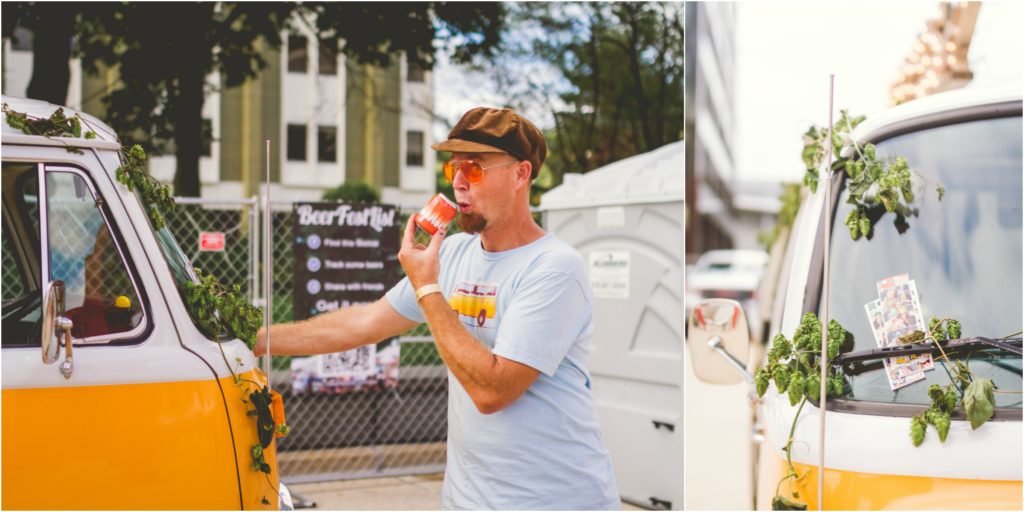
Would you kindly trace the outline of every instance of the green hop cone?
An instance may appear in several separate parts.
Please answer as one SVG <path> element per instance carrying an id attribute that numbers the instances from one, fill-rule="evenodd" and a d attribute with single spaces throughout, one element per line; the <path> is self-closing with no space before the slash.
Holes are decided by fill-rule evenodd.
<path id="1" fill-rule="evenodd" d="M 834 319 L 829 321 L 828 333 L 829 333 L 829 341 L 835 340 L 841 343 L 845 338 L 846 332 L 839 322 Z"/>
<path id="2" fill-rule="evenodd" d="M 808 399 L 820 398 L 820 376 L 815 373 L 808 376 L 806 383 L 806 395 Z"/>
<path id="3" fill-rule="evenodd" d="M 789 385 L 789 372 L 788 368 L 780 365 L 774 369 L 773 377 L 775 382 L 776 386 L 780 393 L 784 390 L 787 390 Z"/>
<path id="4" fill-rule="evenodd" d="M 846 382 L 844 376 L 837 374 L 833 374 L 828 379 L 828 394 L 835 396 L 839 396 L 843 395 L 845 388 Z"/>
<path id="5" fill-rule="evenodd" d="M 859 221 L 859 231 L 861 235 L 866 236 L 870 235 L 871 227 L 871 223 L 869 218 L 865 217 L 861 217 Z"/>
<path id="6" fill-rule="evenodd" d="M 768 370 L 764 367 L 760 367 L 757 371 L 755 375 L 755 384 L 757 393 L 759 397 L 763 397 L 768 387 L 769 381 L 769 377 Z"/>
<path id="7" fill-rule="evenodd" d="M 828 360 L 831 361 L 835 360 L 838 356 L 843 342 L 845 338 L 845 331 L 840 327 L 842 334 L 836 335 L 830 331 L 829 339 L 827 345 L 827 352 Z"/>
<path id="8" fill-rule="evenodd" d="M 932 424 L 934 425 L 939 436 L 940 442 L 944 443 L 945 440 L 948 434 L 951 422 L 949 413 L 939 412 L 934 415 Z"/>
<path id="9" fill-rule="evenodd" d="M 818 329 L 814 331 L 809 335 L 811 339 L 810 339 L 809 343 L 811 344 L 810 348 L 821 349 L 821 324 L 819 321 L 818 325 Z"/>
<path id="10" fill-rule="evenodd" d="M 769 352 L 769 361 L 777 361 L 790 355 L 792 350 L 791 343 L 780 333 L 773 338 L 771 350 Z"/>
<path id="11" fill-rule="evenodd" d="M 844 220 L 844 224 L 848 227 L 851 237 L 855 241 L 859 239 L 861 235 L 860 224 L 860 218 L 861 220 L 859 209 L 852 209 L 847 215 Z"/>
<path id="12" fill-rule="evenodd" d="M 790 500 L 780 495 L 776 495 L 772 500 L 771 506 L 773 510 L 787 511 L 788 510 L 807 510 L 807 505 Z"/>
<path id="13" fill-rule="evenodd" d="M 952 413 L 955 409 L 958 397 L 954 388 L 952 385 L 947 385 L 945 389 L 943 395 L 943 405 L 941 406 L 944 411 L 948 413 Z"/>
<path id="14" fill-rule="evenodd" d="M 961 325 L 959 321 L 952 319 L 948 321 L 947 327 L 947 331 L 950 339 L 959 339 L 961 336 Z"/>
<path id="15" fill-rule="evenodd" d="M 910 431 L 910 435 L 912 443 L 915 447 L 920 445 L 924 440 L 926 431 L 927 423 L 921 416 L 916 416 L 912 418 Z"/>
<path id="16" fill-rule="evenodd" d="M 789 382 L 788 391 L 789 400 L 791 405 L 794 406 L 798 403 L 803 396 L 805 391 L 805 380 L 802 374 L 798 372 L 794 372 Z"/>
<path id="17" fill-rule="evenodd" d="M 876 160 L 876 150 L 874 144 L 866 144 L 864 147 L 864 152 L 868 160 Z"/>
<path id="18" fill-rule="evenodd" d="M 943 322 L 940 318 L 933 317 L 929 322 L 929 331 L 932 337 L 937 341 L 944 341 L 948 339 L 944 329 L 942 327 Z"/>

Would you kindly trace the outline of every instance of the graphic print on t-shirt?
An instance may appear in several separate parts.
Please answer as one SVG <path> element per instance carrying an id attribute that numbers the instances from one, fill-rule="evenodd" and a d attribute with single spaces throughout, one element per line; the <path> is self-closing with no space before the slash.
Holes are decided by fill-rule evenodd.
<path id="1" fill-rule="evenodd" d="M 458 284 L 449 299 L 450 306 L 459 312 L 460 316 L 471 317 L 477 327 L 485 327 L 489 319 L 493 319 L 496 312 L 496 306 L 497 284 L 464 282 Z"/>

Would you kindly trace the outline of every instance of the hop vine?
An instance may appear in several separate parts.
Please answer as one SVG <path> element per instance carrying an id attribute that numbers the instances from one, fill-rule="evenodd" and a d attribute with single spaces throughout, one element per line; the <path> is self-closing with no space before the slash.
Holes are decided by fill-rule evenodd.
<path id="1" fill-rule="evenodd" d="M 772 504 L 773 510 L 806 510 L 806 505 L 793 500 L 800 498 L 797 491 L 791 489 L 789 498 L 780 493 L 783 482 L 802 479 L 792 462 L 791 453 L 796 423 L 806 401 L 819 397 L 821 386 L 821 363 L 822 321 L 813 313 L 805 313 L 791 340 L 780 333 L 773 338 L 771 347 L 768 352 L 768 363 L 755 372 L 755 387 L 758 395 L 763 397 L 772 381 L 780 394 L 786 395 L 791 406 L 799 406 L 784 448 L 788 471 L 778 484 Z M 829 363 L 827 369 L 825 386 L 827 396 L 840 396 L 846 393 L 849 385 L 840 365 L 833 363 L 843 350 L 852 347 L 853 336 L 835 319 L 829 321 L 827 332 L 826 353 Z"/>
<path id="2" fill-rule="evenodd" d="M 77 113 L 68 118 L 61 107 L 56 109 L 49 118 L 36 117 L 12 110 L 7 103 L 2 103 L 2 111 L 5 115 L 8 125 L 30 135 L 37 135 L 62 140 L 66 138 L 85 139 L 96 139 L 96 132 L 92 130 L 82 131 L 82 125 L 87 124 Z M 71 143 L 66 141 L 67 151 L 82 155 L 82 150 Z"/>
<path id="3" fill-rule="evenodd" d="M 864 120 L 864 116 L 850 116 L 846 110 L 842 110 L 838 121 L 834 126 L 831 141 L 834 158 L 833 170 L 847 172 L 848 203 L 854 207 L 843 220 L 853 241 L 872 237 L 875 224 L 887 213 L 895 214 L 894 225 L 899 233 L 904 233 L 909 227 L 908 218 L 919 216 L 919 209 L 911 206 L 916 200 L 912 177 L 917 177 L 924 180 L 923 176 L 912 170 L 906 159 L 900 156 L 879 159 L 874 144 L 865 144 L 862 148 L 851 136 L 852 130 Z M 819 170 L 825 163 L 829 143 L 827 128 L 811 126 L 804 136 L 804 145 L 802 156 L 806 169 L 803 182 L 812 192 L 816 191 L 819 181 Z M 943 185 L 939 182 L 934 188 L 940 202 L 946 193 Z M 841 156 L 842 150 L 849 145 L 854 152 L 848 157 Z"/>
<path id="4" fill-rule="evenodd" d="M 919 446 L 925 441 L 928 425 L 933 426 L 941 443 L 945 442 L 950 427 L 952 415 L 958 404 L 962 407 L 973 430 L 979 428 L 993 416 L 995 408 L 994 383 L 989 379 L 975 377 L 971 372 L 967 362 L 951 361 L 939 343 L 954 339 L 959 339 L 961 334 L 961 325 L 958 320 L 949 318 L 930 318 L 928 332 L 916 331 L 900 339 L 901 343 L 922 341 L 934 343 L 941 353 L 941 360 L 946 363 L 951 383 L 945 386 L 931 385 L 927 391 L 932 403 L 927 410 L 912 418 L 910 428 L 910 436 L 913 446 Z"/>
<path id="5" fill-rule="evenodd" d="M 195 268 L 198 282 L 185 282 L 184 294 L 187 304 L 194 315 L 197 323 L 209 333 L 225 333 L 244 341 L 251 351 L 255 346 L 257 332 L 263 321 L 263 314 L 261 309 L 251 304 L 242 293 L 238 284 L 227 288 L 212 275 L 204 275 L 200 269 Z"/>

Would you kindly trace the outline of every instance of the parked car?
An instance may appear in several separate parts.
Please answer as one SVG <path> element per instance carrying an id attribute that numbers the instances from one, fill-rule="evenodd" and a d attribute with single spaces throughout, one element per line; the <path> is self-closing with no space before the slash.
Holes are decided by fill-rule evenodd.
<path id="1" fill-rule="evenodd" d="M 687 317 L 699 300 L 710 298 L 728 298 L 740 302 L 749 318 L 751 329 L 760 328 L 758 300 L 757 294 L 760 282 L 769 258 L 766 252 L 759 250 L 725 249 L 708 251 L 702 254 L 692 268 L 687 269 L 685 279 L 686 299 L 685 304 Z M 753 334 L 759 339 L 760 330 Z"/>
<path id="2" fill-rule="evenodd" d="M 964 90 L 940 94 L 899 106 L 858 126 L 851 136 L 860 144 L 874 143 L 880 155 L 901 155 L 929 184 L 917 194 L 918 214 L 908 219 L 909 229 L 895 229 L 891 214 L 881 217 L 870 240 L 853 241 L 842 221 L 852 206 L 846 204 L 845 175 L 836 175 L 833 217 L 824 219 L 826 186 L 805 198 L 793 228 L 776 301 L 781 301 L 771 320 L 771 332 L 791 336 L 805 312 L 822 313 L 825 221 L 832 223 L 828 316 L 841 322 L 854 336 L 854 352 L 877 349 L 864 304 L 877 297 L 876 281 L 905 272 L 915 281 L 925 317 L 955 317 L 962 323 L 964 335 L 1006 340 L 1024 325 L 1022 295 L 1022 100 L 1020 86 L 991 90 Z M 1022 370 L 1019 335 L 1009 349 L 981 345 L 949 355 L 954 361 L 968 362 L 973 375 L 995 381 L 995 416 L 975 431 L 958 407 L 944 443 L 931 431 L 919 447 L 910 442 L 910 418 L 925 411 L 931 402 L 926 391 L 931 384 L 946 385 L 952 378 L 939 359 L 923 381 L 892 391 L 880 358 L 846 369 L 849 385 L 842 396 L 828 399 L 824 412 L 816 399 L 799 411 L 771 385 L 755 410 L 765 439 L 757 449 L 756 503 L 766 509 L 787 469 L 783 448 L 791 435 L 796 440 L 791 453 L 796 472 L 808 475 L 791 485 L 810 509 L 817 508 L 819 415 L 826 414 L 824 507 L 831 509 L 1022 509 Z M 725 316 L 714 329 L 695 327 L 693 314 L 688 341 L 695 374 L 704 382 L 734 382 L 751 376 L 725 356 L 744 357 L 750 344 L 738 303 L 698 304 Z M 940 202 L 934 193 L 935 183 L 943 184 L 946 195 Z"/>
<path id="3" fill-rule="evenodd" d="M 67 116 L 78 114 L 95 138 L 51 137 L 25 134 L 2 122 L 3 288 L 2 317 L 2 509 L 291 509 L 290 497 L 279 480 L 274 440 L 261 452 L 269 474 L 254 469 L 254 445 L 261 445 L 245 385 L 239 385 L 231 373 L 260 386 L 268 381 L 245 343 L 205 332 L 190 314 L 182 295 L 183 286 L 197 276 L 167 228 L 154 230 L 139 196 L 115 179 L 115 171 L 122 163 L 119 140 L 110 128 L 92 116 L 65 108 Z M 3 97 L 5 108 L 39 118 L 49 118 L 58 107 L 44 102 Z"/>

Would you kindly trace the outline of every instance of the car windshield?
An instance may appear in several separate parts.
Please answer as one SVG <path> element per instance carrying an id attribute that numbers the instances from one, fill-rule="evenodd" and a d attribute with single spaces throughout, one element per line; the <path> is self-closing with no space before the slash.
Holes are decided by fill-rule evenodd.
<path id="1" fill-rule="evenodd" d="M 838 202 L 832 232 L 829 315 L 842 323 L 854 335 L 856 351 L 877 348 L 865 304 L 878 298 L 877 281 L 906 272 L 915 281 L 925 324 L 931 317 L 956 318 L 962 323 L 963 336 L 1004 337 L 1022 330 L 1022 188 L 1021 117 L 1006 117 L 942 126 L 897 136 L 877 145 L 878 155 L 903 156 L 920 176 L 915 178 L 916 202 L 910 206 L 919 208 L 919 215 L 908 219 L 909 228 L 901 235 L 894 225 L 894 214 L 885 214 L 875 226 L 872 240 L 852 241 L 843 221 L 853 206 L 845 203 L 849 193 L 843 189 Z M 937 358 L 934 370 L 926 371 L 926 379 L 892 391 L 881 360 L 851 378 L 853 400 L 917 404 L 930 404 L 926 389 L 932 384 L 947 385 L 950 379 Z M 972 374 L 995 381 L 997 407 L 1021 408 L 1021 356 L 993 349 L 972 352 L 968 360 Z M 945 186 L 945 197 L 939 202 L 935 192 L 937 182 Z"/>
<path id="2" fill-rule="evenodd" d="M 197 321 L 185 298 L 184 291 L 185 284 L 199 282 L 193 266 L 181 248 L 168 227 L 164 227 L 155 231 L 155 236 L 174 279 L 179 295 L 185 304 L 191 319 L 198 329 L 209 338 L 213 340 L 222 340 L 227 333 L 211 333 Z"/>

